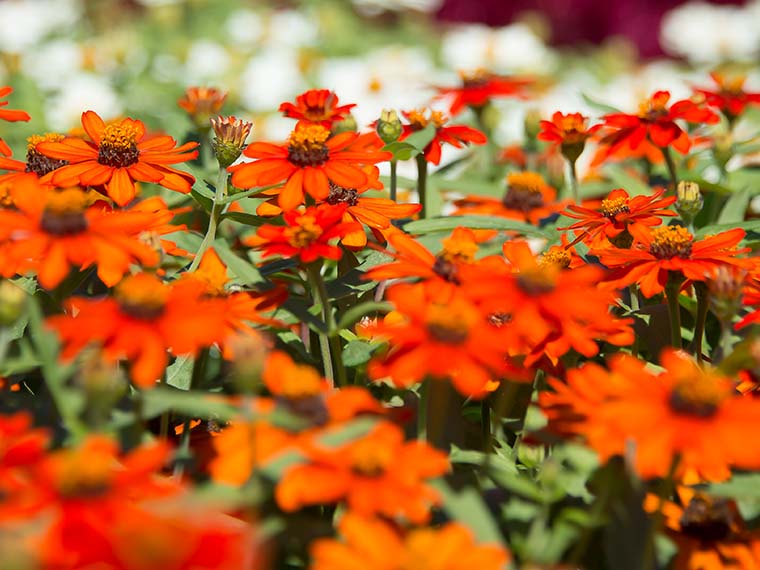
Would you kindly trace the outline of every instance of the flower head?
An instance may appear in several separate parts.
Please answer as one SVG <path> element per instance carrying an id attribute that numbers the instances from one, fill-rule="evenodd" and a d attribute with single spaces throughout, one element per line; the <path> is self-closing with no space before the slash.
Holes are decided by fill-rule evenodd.
<path id="1" fill-rule="evenodd" d="M 716 86 L 711 89 L 695 88 L 694 93 L 704 97 L 707 104 L 720 110 L 731 123 L 743 113 L 747 106 L 760 105 L 760 93 L 753 93 L 744 91 L 744 84 L 746 80 L 746 76 L 742 74 L 731 75 L 718 71 L 714 71 L 709 74 Z"/>
<path id="2" fill-rule="evenodd" d="M 355 104 L 339 105 L 338 96 L 332 91 L 325 89 L 312 89 L 297 96 L 295 103 L 285 102 L 280 105 L 279 110 L 285 117 L 298 119 L 299 123 L 310 124 L 318 124 L 330 130 L 334 123 L 342 121 L 349 116 L 352 108 L 356 106 Z"/>
<path id="3" fill-rule="evenodd" d="M 218 161 L 221 166 L 226 168 L 238 159 L 244 148 L 252 127 L 252 123 L 236 118 L 233 116 L 226 117 L 218 116 L 220 117 L 210 119 L 211 125 L 215 135 L 213 146 Z"/>
<path id="4" fill-rule="evenodd" d="M 466 125 L 447 125 L 448 119 L 441 111 L 429 110 L 428 116 L 423 108 L 419 110 L 406 111 L 402 113 L 410 123 L 403 126 L 403 132 L 399 140 L 404 140 L 413 133 L 424 129 L 432 123 L 436 130 L 434 138 L 427 144 L 424 150 L 425 159 L 432 164 L 439 164 L 441 159 L 441 150 L 444 143 L 460 149 L 468 143 L 477 144 L 484 144 L 488 141 L 484 133 Z"/>
<path id="5" fill-rule="evenodd" d="M 438 87 L 438 97 L 447 97 L 451 99 L 449 111 L 452 115 L 456 115 L 466 107 L 477 108 L 482 107 L 495 98 L 512 96 L 519 97 L 524 95 L 525 88 L 532 84 L 532 80 L 523 78 L 499 76 L 482 69 L 478 69 L 472 72 L 460 72 L 461 84 L 456 87 Z"/>
<path id="6" fill-rule="evenodd" d="M 556 111 L 552 117 L 551 121 L 541 120 L 540 125 L 541 132 L 539 132 L 537 138 L 559 146 L 562 153 L 568 161 L 574 162 L 583 151 L 587 139 L 594 135 L 602 126 L 596 125 L 590 128 L 586 127 L 588 118 L 579 113 L 565 114 Z"/>
<path id="7" fill-rule="evenodd" d="M 187 112 L 197 127 L 208 129 L 209 118 L 219 114 L 228 94 L 216 88 L 202 87 L 188 87 L 185 92 L 184 96 L 178 100 L 178 105 Z"/>

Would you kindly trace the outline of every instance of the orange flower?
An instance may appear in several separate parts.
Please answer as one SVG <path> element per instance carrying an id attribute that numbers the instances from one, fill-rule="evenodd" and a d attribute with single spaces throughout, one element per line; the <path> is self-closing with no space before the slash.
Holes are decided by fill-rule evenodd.
<path id="1" fill-rule="evenodd" d="M 151 182 L 181 193 L 189 193 L 195 178 L 191 175 L 173 168 L 168 165 L 195 159 L 199 153 L 193 149 L 199 145 L 194 141 L 175 148 L 176 141 L 168 136 L 156 136 L 146 139 L 145 125 L 141 121 L 128 118 L 106 125 L 94 111 L 88 111 L 82 114 L 82 125 L 90 140 L 68 137 L 60 142 L 45 142 L 37 144 L 37 150 L 50 157 L 69 161 L 68 165 L 61 167 L 47 175 L 46 179 L 59 186 L 78 184 L 85 186 L 105 185 L 108 195 L 120 206 L 127 204 L 135 197 L 135 181 Z"/>
<path id="2" fill-rule="evenodd" d="M 98 300 L 71 298 L 67 304 L 68 314 L 50 317 L 46 323 L 59 334 L 64 345 L 62 357 L 71 358 L 87 345 L 93 343 L 102 344 L 104 357 L 114 361 L 125 357 L 131 361 L 130 376 L 141 388 L 150 388 L 159 379 L 167 364 L 169 350 L 173 355 L 195 354 L 202 348 L 224 340 L 226 328 L 224 313 L 225 305 L 217 300 L 204 297 L 204 289 L 199 283 L 188 281 L 167 285 L 146 272 L 126 277 L 116 288 L 114 298 Z"/>
<path id="3" fill-rule="evenodd" d="M 442 379 L 450 378 L 455 388 L 464 395 L 482 398 L 497 380 L 507 376 L 518 376 L 506 359 L 514 330 L 508 327 L 497 329 L 491 325 L 487 314 L 483 312 L 462 293 L 453 289 L 445 296 L 425 283 L 413 284 L 395 284 L 387 290 L 387 298 L 395 307 L 398 318 L 387 318 L 369 329 L 374 336 L 387 339 L 390 345 L 388 350 L 382 357 L 371 360 L 369 367 L 369 376 L 377 381 L 388 377 L 396 386 L 407 387 L 431 377 Z"/>
<path id="4" fill-rule="evenodd" d="M 571 162 L 575 161 L 583 151 L 587 139 L 594 135 L 601 128 L 600 124 L 587 129 L 586 122 L 588 118 L 579 113 L 565 114 L 556 111 L 552 116 L 551 121 L 541 120 L 540 125 L 541 131 L 537 134 L 537 139 L 549 142 L 560 148 L 563 155 Z"/>
<path id="5" fill-rule="evenodd" d="M 263 250 L 263 256 L 280 255 L 287 257 L 299 257 L 302 263 L 309 263 L 321 258 L 340 259 L 342 253 L 339 247 L 328 242 L 361 228 L 358 224 L 342 222 L 346 207 L 323 204 L 319 206 L 307 208 L 303 211 L 293 210 L 284 213 L 285 226 L 262 225 L 255 235 L 243 240 L 243 244 Z"/>
<path id="6" fill-rule="evenodd" d="M 480 131 L 465 125 L 457 125 L 445 126 L 449 119 L 440 111 L 429 110 L 430 117 L 425 117 L 425 109 L 402 112 L 410 124 L 403 126 L 403 131 L 399 140 L 403 141 L 413 133 L 424 129 L 431 123 L 435 126 L 436 132 L 434 137 L 426 146 L 424 150 L 425 159 L 429 162 L 436 165 L 440 163 L 442 144 L 446 143 L 460 149 L 468 143 L 481 145 L 487 143 L 487 136 Z"/>
<path id="7" fill-rule="evenodd" d="M 32 173 L 40 178 L 59 168 L 68 164 L 68 161 L 51 158 L 43 154 L 37 149 L 37 145 L 43 142 L 60 142 L 65 139 L 65 136 L 57 133 L 47 133 L 43 135 L 34 135 L 28 138 L 26 158 L 25 162 L 9 158 L 0 157 L 0 170 L 6 170 L 11 171 L 7 174 L 0 176 L 0 183 L 7 182 L 12 182 L 16 180 L 25 173 Z"/>
<path id="8" fill-rule="evenodd" d="M 30 120 L 32 118 L 25 111 L 5 109 L 2 108 L 8 105 L 8 101 L 0 101 L 0 120 L 12 122 L 24 121 L 25 122 Z M 1 137 L 0 139 L 0 155 L 9 156 L 11 155 L 11 150 Z M 10 94 L 13 90 L 10 86 L 0 87 L 0 100 Z"/>
<path id="9" fill-rule="evenodd" d="M 674 121 L 681 120 L 691 123 L 715 123 L 720 120 L 715 113 L 689 100 L 682 100 L 668 106 L 671 94 L 667 91 L 659 91 L 641 103 L 637 114 L 615 113 L 608 114 L 603 117 L 605 128 L 612 131 L 599 141 L 605 147 L 604 156 L 609 156 L 625 145 L 632 150 L 638 148 L 647 137 L 655 145 L 663 149 L 671 146 L 682 154 L 686 154 L 691 146 L 692 142 L 688 134 Z"/>
<path id="10" fill-rule="evenodd" d="M 328 504 L 344 500 L 351 511 L 367 516 L 378 514 L 393 518 L 401 516 L 418 525 L 430 519 L 430 507 L 441 502 L 438 493 L 426 484 L 426 480 L 443 475 L 450 467 L 445 454 L 420 441 L 405 442 L 402 429 L 389 422 L 381 422 L 365 436 L 338 447 L 328 448 L 315 443 L 304 450 L 308 462 L 294 466 L 286 471 L 275 490 L 275 497 L 280 508 L 289 513 L 309 505 Z"/>
<path id="11" fill-rule="evenodd" d="M 665 209 L 676 201 L 676 197 L 663 197 L 664 189 L 657 190 L 652 196 L 636 196 L 631 198 L 624 189 L 615 189 L 601 203 L 599 209 L 591 209 L 583 206 L 569 205 L 565 216 L 581 220 L 559 230 L 574 230 L 578 237 L 573 243 L 581 240 L 597 249 L 609 246 L 611 241 L 621 247 L 629 245 L 633 238 L 628 231 L 629 227 L 637 224 L 650 227 L 660 225 L 663 217 L 676 216 L 675 212 Z"/>
<path id="12" fill-rule="evenodd" d="M 563 269 L 562 264 L 536 259 L 525 241 L 507 241 L 503 247 L 505 258 L 495 256 L 483 259 L 477 266 L 468 267 L 462 270 L 462 289 L 473 302 L 492 319 L 494 328 L 510 330 L 513 340 L 509 347 L 510 355 L 527 354 L 525 362 L 529 366 L 546 355 L 553 364 L 572 348 L 587 357 L 595 356 L 599 351 L 597 340 L 603 340 L 622 347 L 634 341 L 630 319 L 619 319 L 610 313 L 610 307 L 616 303 L 615 295 L 598 289 L 598 283 L 603 274 L 599 268 L 587 265 L 573 269 Z M 578 304 L 576 299 L 584 299 L 584 303 Z"/>
<path id="13" fill-rule="evenodd" d="M 381 519 L 369 519 L 350 512 L 343 516 L 338 524 L 338 529 L 345 541 L 322 538 L 314 541 L 310 548 L 312 563 L 309 570 L 355 570 L 359 568 L 366 570 L 501 570 L 506 567 L 510 559 L 508 552 L 501 545 L 477 545 L 470 530 L 458 523 L 448 523 L 436 528 L 418 528 L 404 534 L 391 524 Z"/>
<path id="14" fill-rule="evenodd" d="M 371 181 L 362 167 L 368 164 L 374 164 L 391 158 L 391 153 L 368 149 L 349 149 L 359 138 L 359 133 L 345 132 L 331 137 L 328 129 L 318 124 L 301 124 L 296 126 L 285 145 L 260 142 L 251 144 L 242 152 L 245 156 L 257 160 L 232 166 L 228 169 L 233 173 L 232 182 L 237 188 L 249 188 L 284 183 L 278 197 L 278 205 L 285 211 L 293 210 L 304 202 L 304 191 L 319 202 L 325 200 L 329 194 L 329 181 L 343 187 L 362 189 Z"/>
<path id="15" fill-rule="evenodd" d="M 14 199 L 15 210 L 0 210 L 0 244 L 4 245 L 4 255 L 0 267 L 0 275 L 7 276 L 36 270 L 41 285 L 49 289 L 55 288 L 68 274 L 72 267 L 81 269 L 96 265 L 99 278 L 108 286 L 116 284 L 134 263 L 146 266 L 156 265 L 160 259 L 158 253 L 139 238 L 140 234 L 165 218 L 160 213 L 138 212 L 109 212 L 97 207 L 88 207 L 89 198 L 83 189 L 77 187 L 57 190 L 39 184 L 33 176 L 27 175 L 16 184 Z"/>
<path id="16" fill-rule="evenodd" d="M 760 104 L 760 93 L 753 93 L 745 92 L 743 87 L 747 77 L 743 74 L 729 75 L 714 70 L 710 75 L 716 87 L 712 89 L 695 88 L 693 93 L 704 97 L 708 105 L 717 108 L 725 115 L 729 122 L 733 122 L 736 118 L 742 114 L 747 106 Z"/>
<path id="17" fill-rule="evenodd" d="M 449 113 L 456 115 L 466 106 L 473 108 L 483 107 L 494 98 L 509 96 L 523 97 L 525 88 L 533 83 L 533 80 L 523 78 L 499 76 L 482 69 L 478 69 L 471 73 L 460 72 L 461 85 L 457 87 L 438 88 L 438 97 L 451 97 Z"/>
<path id="18" fill-rule="evenodd" d="M 760 442 L 742 436 L 748 427 L 760 420 L 760 400 L 736 394 L 731 381 L 715 370 L 701 367 L 683 352 L 668 349 L 661 356 L 662 373 L 656 375 L 648 369 L 645 362 L 624 354 L 614 355 L 608 362 L 610 371 L 606 371 L 596 364 L 588 363 L 578 369 L 569 371 L 566 385 L 556 379 L 550 383 L 556 393 L 542 392 L 539 400 L 553 426 L 559 423 L 561 432 L 573 431 L 584 436 L 589 445 L 598 452 L 602 461 L 619 454 L 631 457 L 635 469 L 642 477 L 649 478 L 667 475 L 674 458 L 679 457 L 678 474 L 692 469 L 703 479 L 714 481 L 730 477 L 730 467 L 753 469 L 760 467 Z"/>
<path id="19" fill-rule="evenodd" d="M 571 204 L 570 200 L 557 201 L 556 190 L 548 185 L 540 174 L 528 171 L 510 173 L 506 179 L 507 191 L 501 200 L 488 197 L 470 195 L 454 202 L 457 208 L 451 215 L 484 215 L 495 216 L 518 220 L 538 225 L 545 219 L 561 211 L 566 205 Z"/>
<path id="20" fill-rule="evenodd" d="M 737 228 L 697 241 L 686 228 L 679 226 L 667 226 L 652 230 L 644 226 L 629 226 L 638 244 L 630 249 L 606 248 L 592 253 L 599 255 L 601 262 L 614 270 L 605 281 L 615 288 L 621 288 L 634 283 L 638 284 L 643 295 L 648 298 L 663 291 L 671 273 L 683 275 L 689 281 L 705 281 L 714 270 L 723 265 L 744 265 L 746 261 L 736 258 L 738 254 L 746 252 L 750 249 L 735 249 L 745 235 L 745 231 Z"/>
<path id="21" fill-rule="evenodd" d="M 202 87 L 188 87 L 185 92 L 184 97 L 178 100 L 178 105 L 188 113 L 198 127 L 209 129 L 209 120 L 211 117 L 219 114 L 228 94 L 216 88 Z"/>
<path id="22" fill-rule="evenodd" d="M 285 117 L 298 119 L 299 123 L 310 124 L 318 124 L 327 129 L 331 129 L 333 123 L 341 121 L 350 115 L 351 109 L 357 105 L 351 104 L 339 106 L 338 96 L 332 91 L 325 89 L 312 89 L 297 96 L 295 104 L 286 101 L 280 105 L 279 110 Z"/>

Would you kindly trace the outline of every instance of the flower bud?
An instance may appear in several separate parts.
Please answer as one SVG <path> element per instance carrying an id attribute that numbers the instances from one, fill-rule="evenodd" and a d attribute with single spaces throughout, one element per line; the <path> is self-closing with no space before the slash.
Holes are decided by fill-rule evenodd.
<path id="1" fill-rule="evenodd" d="M 675 203 L 675 207 L 681 217 L 687 224 L 691 224 L 696 216 L 701 210 L 703 206 L 703 200 L 698 183 L 687 181 L 682 181 L 678 183 L 676 192 L 677 194 L 677 199 Z"/>
<path id="2" fill-rule="evenodd" d="M 742 306 L 742 295 L 747 272 L 743 269 L 728 265 L 716 268 L 706 279 L 707 288 L 710 294 L 710 305 L 713 312 L 721 322 L 730 322 L 734 316 L 738 314 Z"/>
<path id="3" fill-rule="evenodd" d="M 379 120 L 377 122 L 376 130 L 381 139 L 387 144 L 396 141 L 401 135 L 403 130 L 401 121 L 395 110 L 390 110 L 384 109 L 381 113 Z"/>
<path id="4" fill-rule="evenodd" d="M 541 112 L 537 109 L 534 108 L 527 111 L 524 120 L 524 130 L 527 140 L 534 141 L 540 131 Z"/>
<path id="5" fill-rule="evenodd" d="M 209 120 L 215 135 L 212 145 L 218 161 L 221 167 L 226 168 L 236 161 L 242 153 L 249 135 L 252 127 L 252 123 L 238 119 L 233 116 L 225 117 L 220 116 Z"/>
<path id="6" fill-rule="evenodd" d="M 222 107 L 227 96 L 227 93 L 216 88 L 194 87 L 188 87 L 183 98 L 178 101 L 178 105 L 185 110 L 198 128 L 202 130 L 208 130 L 209 119 L 214 115 L 218 114 Z"/>
<path id="7" fill-rule="evenodd" d="M 355 117 L 349 113 L 343 120 L 336 122 L 332 125 L 331 131 L 331 135 L 335 135 L 346 132 L 357 132 L 357 123 Z"/>
<path id="8" fill-rule="evenodd" d="M 267 358 L 272 348 L 271 341 L 263 335 L 240 334 L 232 338 L 228 346 L 232 359 L 231 375 L 232 381 L 240 392 L 247 394 L 256 393 L 262 385 L 261 377 L 264 370 Z"/>
<path id="9" fill-rule="evenodd" d="M 22 315 L 24 311 L 27 295 L 25 291 L 10 281 L 4 280 L 0 282 L 0 327 L 13 325 Z"/>
<path id="10" fill-rule="evenodd" d="M 115 403 L 124 395 L 127 389 L 127 382 L 123 372 L 117 365 L 105 359 L 99 349 L 91 349 L 82 355 L 75 380 L 76 384 L 84 392 L 86 399 L 86 407 L 88 419 L 92 426 L 96 428 L 107 420 Z"/>

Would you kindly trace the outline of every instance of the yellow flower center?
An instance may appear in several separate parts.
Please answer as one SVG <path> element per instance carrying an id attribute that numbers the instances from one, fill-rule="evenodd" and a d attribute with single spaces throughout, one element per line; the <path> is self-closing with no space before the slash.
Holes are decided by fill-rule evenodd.
<path id="1" fill-rule="evenodd" d="M 486 85 L 491 77 L 491 73 L 482 67 L 469 72 L 463 71 L 459 72 L 463 87 L 468 88 L 473 88 L 482 87 Z"/>
<path id="2" fill-rule="evenodd" d="M 295 219 L 296 225 L 285 230 L 285 235 L 289 242 L 293 247 L 302 248 L 309 246 L 321 236 L 322 232 L 322 228 L 316 221 L 314 216 L 304 214 Z"/>
<path id="3" fill-rule="evenodd" d="M 97 162 L 104 165 L 119 168 L 129 166 L 139 161 L 139 151 L 137 147 L 137 139 L 140 133 L 134 125 L 128 122 L 122 121 L 107 125 L 101 135 Z"/>
<path id="4" fill-rule="evenodd" d="M 447 305 L 433 304 L 428 307 L 426 318 L 426 327 L 428 332 L 433 339 L 440 342 L 448 344 L 463 344 L 468 338 L 470 329 L 474 319 L 474 315 L 464 307 L 453 304 Z"/>
<path id="5" fill-rule="evenodd" d="M 0 208 L 12 208 L 14 205 L 14 203 L 11 192 L 12 186 L 10 183 L 4 182 L 0 182 Z"/>
<path id="6" fill-rule="evenodd" d="M 507 176 L 507 191 L 502 201 L 505 208 L 516 210 L 526 213 L 534 209 L 544 206 L 544 198 L 542 190 L 545 188 L 546 184 L 543 178 L 540 174 L 533 172 L 527 171 L 523 172 L 512 173 Z"/>
<path id="7" fill-rule="evenodd" d="M 329 150 L 325 143 L 330 136 L 330 131 L 321 125 L 308 125 L 296 128 L 290 135 L 288 139 L 288 157 L 289 161 L 299 167 L 314 166 L 318 166 L 323 164 L 329 159 Z"/>
<path id="8" fill-rule="evenodd" d="M 46 204 L 40 222 L 40 227 L 47 233 L 59 236 L 76 234 L 85 231 L 88 225 L 84 212 L 89 202 L 88 196 L 84 190 L 78 187 L 73 187 L 50 192 L 47 196 Z"/>
<path id="9" fill-rule="evenodd" d="M 554 290 L 558 274 L 561 269 L 559 265 L 548 263 L 541 264 L 536 268 L 532 268 L 528 270 L 517 273 L 516 278 L 517 284 L 522 291 L 531 296 L 536 296 L 548 293 Z"/>
<path id="10" fill-rule="evenodd" d="M 465 263 L 470 264 L 475 261 L 475 255 L 478 250 L 478 244 L 473 241 L 466 240 L 450 237 L 442 240 L 443 249 L 439 255 L 439 258 L 445 261 L 455 263 Z"/>
<path id="11" fill-rule="evenodd" d="M 415 130 L 421 130 L 425 128 L 429 123 L 429 121 L 425 115 L 425 111 L 422 109 L 416 109 L 406 113 L 406 117 L 409 122 L 411 127 Z"/>
<path id="12" fill-rule="evenodd" d="M 660 259 L 670 259 L 674 257 L 688 258 L 691 254 L 693 240 L 693 236 L 686 228 L 679 226 L 667 226 L 653 230 L 652 235 L 652 242 L 650 246 L 650 253 Z"/>
<path id="13" fill-rule="evenodd" d="M 162 314 L 171 290 L 155 276 L 147 273 L 141 273 L 126 277 L 115 289 L 114 296 L 122 310 L 129 315 L 136 318 L 147 320 L 155 319 Z"/>
<path id="14" fill-rule="evenodd" d="M 670 408 L 678 413 L 703 417 L 711 417 L 717 412 L 720 405 L 730 394 L 728 385 L 722 377 L 706 372 L 700 373 L 679 379 L 672 391 L 669 401 Z"/>
<path id="15" fill-rule="evenodd" d="M 613 218 L 620 213 L 629 213 L 629 206 L 628 199 L 623 197 L 602 200 L 600 211 L 606 218 Z"/>
<path id="16" fill-rule="evenodd" d="M 646 99 L 639 104 L 639 111 L 638 116 L 644 120 L 653 121 L 667 115 L 667 104 L 670 97 L 661 93 L 660 95 Z"/>
<path id="17" fill-rule="evenodd" d="M 61 457 L 56 482 L 58 490 L 64 497 L 77 498 L 95 497 L 105 494 L 110 487 L 113 468 L 110 457 L 96 453 L 92 453 L 86 448 L 64 452 L 67 456 Z"/>
<path id="18" fill-rule="evenodd" d="M 369 477 L 376 477 L 382 475 L 393 460 L 393 449 L 388 446 L 381 446 L 371 439 L 365 439 L 357 442 L 353 445 L 350 451 L 351 457 L 351 464 L 354 472 L 361 475 Z"/>
<path id="19" fill-rule="evenodd" d="M 569 267 L 572 259 L 570 253 L 562 247 L 554 246 L 542 254 L 538 263 L 541 268 L 553 265 L 564 269 Z"/>
<path id="20" fill-rule="evenodd" d="M 56 169 L 68 164 L 68 161 L 48 157 L 44 155 L 37 150 L 37 144 L 45 142 L 60 142 L 65 139 L 64 135 L 56 133 L 47 133 L 43 135 L 33 135 L 27 139 L 27 143 L 26 164 L 25 171 L 34 173 L 41 177 Z"/>

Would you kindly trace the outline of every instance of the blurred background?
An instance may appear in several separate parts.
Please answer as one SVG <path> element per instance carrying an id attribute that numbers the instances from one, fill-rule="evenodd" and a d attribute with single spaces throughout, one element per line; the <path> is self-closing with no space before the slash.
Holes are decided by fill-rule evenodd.
<path id="1" fill-rule="evenodd" d="M 756 65 L 760 47 L 760 2 L 681 2 L 677 0 L 475 0 L 283 0 L 279 1 L 185 0 L 4 0 L 0 2 L 0 83 L 14 86 L 10 108 L 24 108 L 34 117 L 29 124 L 0 125 L 3 135 L 19 153 L 26 136 L 48 130 L 65 131 L 77 126 L 82 110 L 93 109 L 105 117 L 130 116 L 142 118 L 151 128 L 165 130 L 178 137 L 190 128 L 190 121 L 176 103 L 188 85 L 213 86 L 230 92 L 224 111 L 254 121 L 254 139 L 283 139 L 293 124 L 276 113 L 278 105 L 310 87 L 333 88 L 342 101 L 359 103 L 354 114 L 360 127 L 376 119 L 382 108 L 408 109 L 428 103 L 436 86 L 457 84 L 458 72 L 484 68 L 496 73 L 528 75 L 538 78 L 538 91 L 529 101 L 503 100 L 496 136 L 501 145 L 521 142 L 525 113 L 533 109 L 546 116 L 557 110 L 597 115 L 610 107 L 629 111 L 655 89 L 670 89 L 675 97 L 689 96 L 691 86 L 708 84 L 708 71 L 728 61 L 749 73 L 748 90 L 759 87 Z"/>

